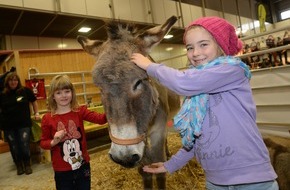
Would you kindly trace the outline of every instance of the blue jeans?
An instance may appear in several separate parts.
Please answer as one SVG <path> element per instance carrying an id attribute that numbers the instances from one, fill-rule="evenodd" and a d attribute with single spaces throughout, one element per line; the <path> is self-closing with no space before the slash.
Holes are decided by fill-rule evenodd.
<path id="1" fill-rule="evenodd" d="M 216 185 L 211 183 L 207 181 L 206 184 L 206 189 L 209 190 L 279 190 L 278 184 L 276 180 L 274 180 L 272 181 L 263 182 L 257 183 L 246 184 L 234 185 L 226 186 Z"/>
<path id="2" fill-rule="evenodd" d="M 26 162 L 30 161 L 30 142 L 31 128 L 29 127 L 25 128 L 22 128 L 10 130 L 4 130 L 4 134 L 5 138 L 8 142 L 11 154 L 14 162 Z"/>
<path id="3" fill-rule="evenodd" d="M 56 185 L 56 189 L 59 190 L 90 190 L 91 188 L 91 176 L 90 163 L 84 163 L 79 169 L 70 171 L 62 172 L 55 172 L 55 176 L 54 177 Z"/>

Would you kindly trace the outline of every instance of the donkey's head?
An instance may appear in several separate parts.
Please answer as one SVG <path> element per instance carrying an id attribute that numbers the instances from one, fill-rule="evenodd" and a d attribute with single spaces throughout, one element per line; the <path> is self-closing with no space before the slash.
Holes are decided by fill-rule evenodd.
<path id="1" fill-rule="evenodd" d="M 138 52 L 146 56 L 153 46 L 157 45 L 169 31 L 178 18 L 173 16 L 167 20 L 165 24 L 150 29 L 144 32 L 138 32 L 134 26 L 118 22 L 112 22 L 107 25 L 107 29 L 108 39 L 104 42 L 96 40 L 91 40 L 85 37 L 79 36 L 78 41 L 82 46 L 84 50 L 95 57 L 96 61 L 92 74 L 94 83 L 98 86 L 101 92 L 102 101 L 108 121 L 109 127 L 109 133 L 112 141 L 109 153 L 112 160 L 126 167 L 134 167 L 143 157 L 147 131 L 159 105 L 158 94 L 155 88 L 151 85 L 146 72 L 138 67 L 130 61 L 132 53 Z"/>

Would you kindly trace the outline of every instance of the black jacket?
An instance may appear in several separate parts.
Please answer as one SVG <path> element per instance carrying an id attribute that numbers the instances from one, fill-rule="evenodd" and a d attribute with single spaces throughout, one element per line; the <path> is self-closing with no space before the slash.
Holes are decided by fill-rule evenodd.
<path id="1" fill-rule="evenodd" d="M 18 128 L 31 127 L 32 125 L 30 110 L 30 102 L 32 102 L 36 101 L 36 98 L 31 89 L 27 88 L 28 87 L 23 87 L 23 88 L 4 94 L 3 91 L 0 95 L 0 106 L 2 118 L 2 120 L 0 125 L 1 129 L 8 130 L 12 130 Z"/>

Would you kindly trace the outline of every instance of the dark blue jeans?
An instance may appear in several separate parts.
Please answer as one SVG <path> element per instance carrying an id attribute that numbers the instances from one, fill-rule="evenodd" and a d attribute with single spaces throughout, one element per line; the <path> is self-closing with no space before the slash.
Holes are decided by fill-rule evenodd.
<path id="1" fill-rule="evenodd" d="M 84 163 L 79 169 L 70 171 L 62 172 L 55 172 L 55 176 L 54 176 L 57 190 L 90 190 L 91 186 L 91 176 L 90 163 Z"/>
<path id="2" fill-rule="evenodd" d="M 10 130 L 4 130 L 4 134 L 5 138 L 8 142 L 10 149 L 11 154 L 14 162 L 26 162 L 30 161 L 30 142 L 31 128 L 27 127 L 28 128 L 22 128 Z"/>

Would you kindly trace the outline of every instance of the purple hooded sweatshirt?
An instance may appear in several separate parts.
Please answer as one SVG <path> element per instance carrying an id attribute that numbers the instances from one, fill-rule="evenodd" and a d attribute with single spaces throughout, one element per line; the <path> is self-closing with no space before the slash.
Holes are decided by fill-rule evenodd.
<path id="1" fill-rule="evenodd" d="M 147 73 L 158 80 L 162 84 L 182 96 L 191 96 L 203 93 L 209 94 L 209 99 L 207 112 L 202 125 L 201 136 L 196 141 L 194 148 L 189 151 L 181 148 L 170 160 L 164 163 L 165 168 L 172 173 L 186 165 L 189 161 L 195 157 L 204 170 L 206 176 L 206 180 L 214 184 L 221 185 L 228 185 L 252 183 L 274 180 L 277 176 L 271 164 L 268 151 L 256 124 L 256 107 L 252 97 L 252 93 L 248 78 L 246 77 L 242 68 L 226 64 L 217 65 L 203 70 L 189 69 L 184 71 L 180 71 L 158 64 L 153 63 L 147 69 Z"/>

